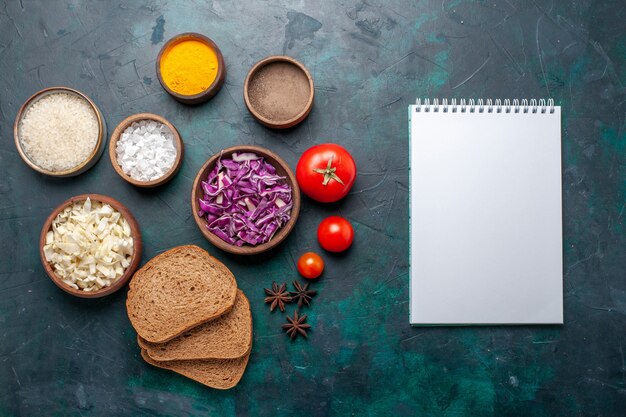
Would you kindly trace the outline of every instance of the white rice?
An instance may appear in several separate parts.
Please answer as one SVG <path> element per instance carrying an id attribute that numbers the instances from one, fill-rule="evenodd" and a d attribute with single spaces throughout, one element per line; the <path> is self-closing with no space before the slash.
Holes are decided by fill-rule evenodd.
<path id="1" fill-rule="evenodd" d="M 30 160 L 39 167 L 54 172 L 63 171 L 76 167 L 88 159 L 97 144 L 99 133 L 99 128 L 97 116 L 89 103 L 84 99 L 73 94 L 61 92 L 46 95 L 33 103 L 27 110 L 22 118 L 19 129 L 19 138 L 22 148 Z"/>

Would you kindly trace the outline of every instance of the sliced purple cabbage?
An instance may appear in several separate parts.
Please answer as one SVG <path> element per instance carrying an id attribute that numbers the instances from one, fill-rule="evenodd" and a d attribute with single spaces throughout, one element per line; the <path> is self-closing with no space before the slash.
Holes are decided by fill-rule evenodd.
<path id="1" fill-rule="evenodd" d="M 214 169 L 209 173 L 207 180 L 202 182 L 203 198 L 199 200 L 200 209 L 198 214 L 206 219 L 208 230 L 226 242 L 238 246 L 248 245 L 255 246 L 270 241 L 276 232 L 290 220 L 293 205 L 291 188 L 284 177 L 277 175 L 275 168 L 261 157 L 253 153 L 233 153 L 231 158 L 219 158 Z"/>

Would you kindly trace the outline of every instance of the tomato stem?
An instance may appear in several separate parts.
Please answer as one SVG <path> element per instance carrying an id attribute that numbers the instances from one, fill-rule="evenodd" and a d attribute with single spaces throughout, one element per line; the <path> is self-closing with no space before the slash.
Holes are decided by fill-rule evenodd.
<path id="1" fill-rule="evenodd" d="M 343 185 L 344 183 L 339 176 L 336 175 L 336 167 L 332 167 L 333 156 L 331 157 L 328 162 L 326 169 L 316 168 L 312 170 L 315 172 L 321 174 L 325 177 L 323 180 L 322 185 L 326 186 L 330 181 L 331 179 L 336 181 Z"/>

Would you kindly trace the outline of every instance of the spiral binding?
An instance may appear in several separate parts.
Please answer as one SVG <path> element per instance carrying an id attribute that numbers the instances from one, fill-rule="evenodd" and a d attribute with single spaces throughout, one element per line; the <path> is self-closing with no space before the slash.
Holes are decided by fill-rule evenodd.
<path id="1" fill-rule="evenodd" d="M 533 99 L 529 100 L 525 99 L 520 100 L 516 99 L 511 100 L 507 99 L 502 100 L 498 99 L 476 99 L 458 99 L 442 99 L 441 102 L 437 99 L 416 99 L 416 112 L 469 113 L 537 113 L 542 114 L 555 112 L 555 108 L 554 99 Z"/>

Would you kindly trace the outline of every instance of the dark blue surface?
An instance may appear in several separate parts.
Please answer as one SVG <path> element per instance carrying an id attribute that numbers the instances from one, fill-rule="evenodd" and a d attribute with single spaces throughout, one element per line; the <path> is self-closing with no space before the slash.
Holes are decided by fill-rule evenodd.
<path id="1" fill-rule="evenodd" d="M 440 416 L 621 416 L 626 408 L 626 214 L 626 147 L 625 124 L 626 37 L 624 1 L 308 1 L 168 1 L 48 1 L 0 0 L 0 388 L 0 416 L 185 416 L 189 415 Z M 563 106 L 563 168 L 565 325 L 561 327 L 411 328 L 408 323 L 408 181 L 407 106 L 417 98 L 553 98 Z M 77 300 L 59 291 L 46 276 L 39 262 L 37 241 L 42 223 L 51 210 L 68 197 L 88 192 L 106 193 L 126 204 L 135 214 L 144 235 L 144 261 L 175 245 L 198 244 L 228 264 L 251 301 L 255 326 L 254 345 L 249 367 L 238 387 L 226 392 L 215 391 L 178 376 L 143 363 L 124 307 L 124 291 L 93 303 Z M 320 205 L 305 198 L 297 228 L 277 251 L 262 258 L 244 259 L 219 252 L 205 241 L 191 217 L 189 198 L 193 177 L 206 159 L 223 148 L 237 144 L 257 144 L 274 150 L 294 168 L 300 154 L 314 143 L 339 142 L 354 154 L 360 173 L 351 195 L 336 205 Z M 124 117 L 141 111 L 162 114 L 180 130 L 187 149 L 182 169 L 172 182 L 154 191 L 141 191 L 123 182 L 114 172 L 106 154 L 92 170 L 74 179 L 56 180 L 37 175 L 20 160 L 13 143 L 12 123 L 20 105 L 37 89 L 63 84 L 84 91 L 100 106 L 111 131 Z M 320 219 L 332 213 L 348 217 L 356 228 L 354 248 L 342 256 L 323 255 L 328 265 L 309 313 L 313 330 L 309 339 L 290 343 L 279 328 L 285 317 L 263 306 L 263 291 L 273 280 L 290 282 L 297 277 L 294 260 L 305 250 L 319 250 L 314 232 Z M 308 119 L 291 131 L 271 131 L 257 124 L 248 113 L 242 99 L 243 80 L 250 67 L 265 56 L 286 53 L 307 65 L 316 85 L 315 107 Z M 165 40 L 187 30 L 205 33 L 221 47 L 228 69 L 225 86 L 212 101 L 199 107 L 186 107 L 172 100 L 161 88 L 155 75 L 155 58 Z"/>

